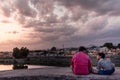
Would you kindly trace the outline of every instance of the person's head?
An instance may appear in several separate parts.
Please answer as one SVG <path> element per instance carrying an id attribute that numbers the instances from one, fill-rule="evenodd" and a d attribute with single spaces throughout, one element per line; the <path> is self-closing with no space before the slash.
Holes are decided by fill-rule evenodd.
<path id="1" fill-rule="evenodd" d="M 103 53 L 98 53 L 96 57 L 98 59 L 96 60 L 104 59 L 105 58 L 105 54 Z"/>
<path id="2" fill-rule="evenodd" d="M 87 52 L 87 49 L 85 47 L 81 46 L 80 48 L 79 46 L 79 51 L 86 52 Z"/>

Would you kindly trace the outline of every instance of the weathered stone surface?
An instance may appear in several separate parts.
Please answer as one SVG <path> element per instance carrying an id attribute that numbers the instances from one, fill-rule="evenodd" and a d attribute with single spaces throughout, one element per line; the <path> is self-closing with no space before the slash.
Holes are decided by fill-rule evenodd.
<path id="1" fill-rule="evenodd" d="M 71 70 L 70 68 L 58 67 L 51 67 L 47 68 L 35 69 L 24 70 L 26 69 L 22 70 L 18 70 L 2 71 L 0 73 L 0 80 L 120 80 L 120 69 L 118 66 L 116 69 L 115 73 L 113 75 L 107 76 L 91 74 L 87 75 L 74 75 Z"/>

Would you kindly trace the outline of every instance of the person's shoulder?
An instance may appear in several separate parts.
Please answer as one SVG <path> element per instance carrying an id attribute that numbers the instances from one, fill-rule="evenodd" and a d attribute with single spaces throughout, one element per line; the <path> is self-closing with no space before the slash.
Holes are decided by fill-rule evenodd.
<path id="1" fill-rule="evenodd" d="M 100 63 L 104 62 L 104 59 L 101 59 L 97 62 Z"/>
<path id="2" fill-rule="evenodd" d="M 104 61 L 102 62 L 112 62 L 106 58 L 102 60 Z"/>

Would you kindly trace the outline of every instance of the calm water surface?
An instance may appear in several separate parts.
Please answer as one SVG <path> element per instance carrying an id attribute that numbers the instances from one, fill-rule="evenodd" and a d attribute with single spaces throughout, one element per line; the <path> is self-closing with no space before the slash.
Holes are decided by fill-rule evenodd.
<path id="1" fill-rule="evenodd" d="M 0 71 L 13 70 L 12 67 L 13 69 L 13 65 L 0 65 Z M 50 66 L 42 66 L 32 65 L 28 65 L 28 69 L 32 69 L 41 68 L 46 68 Z"/>

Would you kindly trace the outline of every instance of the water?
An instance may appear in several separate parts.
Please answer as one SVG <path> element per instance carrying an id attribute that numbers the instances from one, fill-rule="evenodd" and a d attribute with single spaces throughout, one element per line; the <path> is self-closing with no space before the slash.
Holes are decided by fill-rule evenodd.
<path id="1" fill-rule="evenodd" d="M 13 70 L 13 65 L 0 65 L 0 71 Z M 42 68 L 46 68 L 50 66 L 42 66 L 32 65 L 28 65 L 28 69 L 33 69 Z"/>

